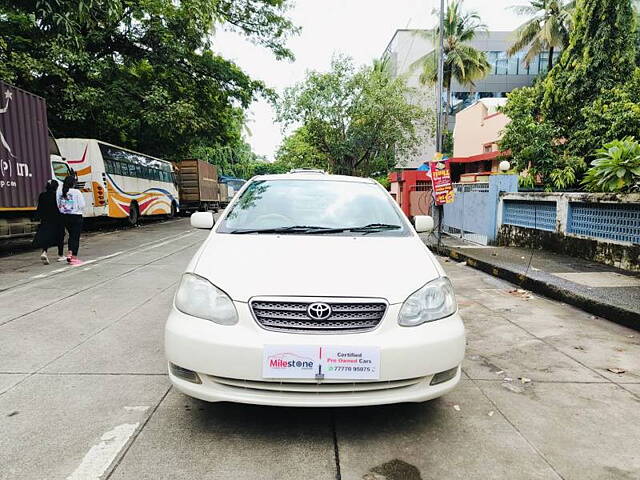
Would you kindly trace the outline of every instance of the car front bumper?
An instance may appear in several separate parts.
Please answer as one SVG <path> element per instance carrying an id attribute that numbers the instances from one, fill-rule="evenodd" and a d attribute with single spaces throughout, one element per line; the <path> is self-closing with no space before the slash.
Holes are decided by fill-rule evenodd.
<path id="1" fill-rule="evenodd" d="M 465 333 L 461 318 L 457 313 L 445 319 L 413 327 L 400 327 L 396 322 L 401 305 L 390 305 L 380 325 L 374 330 L 363 333 L 339 334 L 303 334 L 268 331 L 260 327 L 253 318 L 246 303 L 236 303 L 240 322 L 233 326 L 223 326 L 184 314 L 172 307 L 165 329 L 165 353 L 170 363 L 197 373 L 202 383 L 193 383 L 168 373 L 175 388 L 190 396 L 212 402 L 224 401 L 266 405 L 319 407 L 324 406 L 355 406 L 424 401 L 444 395 L 456 386 L 461 376 L 460 367 L 465 351 Z M 362 346 L 378 347 L 380 351 L 380 376 L 376 381 L 330 380 L 291 380 L 265 379 L 262 375 L 264 345 Z M 436 385 L 430 385 L 434 375 L 457 367 L 457 372 L 452 379 Z"/>

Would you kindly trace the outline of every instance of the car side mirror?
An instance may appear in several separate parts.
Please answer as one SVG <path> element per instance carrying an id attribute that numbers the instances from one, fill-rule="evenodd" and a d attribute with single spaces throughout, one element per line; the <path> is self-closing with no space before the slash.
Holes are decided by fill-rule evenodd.
<path id="1" fill-rule="evenodd" d="M 418 215 L 414 217 L 414 222 L 415 230 L 419 233 L 428 233 L 434 231 L 434 219 L 430 216 L 422 215 Z"/>
<path id="2" fill-rule="evenodd" d="M 213 214 L 210 212 L 196 212 L 191 215 L 190 220 L 191 226 L 195 228 L 202 229 L 209 229 L 213 228 L 215 222 Z"/>

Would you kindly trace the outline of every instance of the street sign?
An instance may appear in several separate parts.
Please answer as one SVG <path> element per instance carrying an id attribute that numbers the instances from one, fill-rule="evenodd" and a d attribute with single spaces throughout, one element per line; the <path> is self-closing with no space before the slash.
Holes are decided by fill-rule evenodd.
<path id="1" fill-rule="evenodd" d="M 442 205 L 454 202 L 454 191 L 452 185 L 448 159 L 442 159 L 441 153 L 436 156 L 436 161 L 430 163 L 430 170 L 433 188 L 433 193 L 436 205 Z"/>

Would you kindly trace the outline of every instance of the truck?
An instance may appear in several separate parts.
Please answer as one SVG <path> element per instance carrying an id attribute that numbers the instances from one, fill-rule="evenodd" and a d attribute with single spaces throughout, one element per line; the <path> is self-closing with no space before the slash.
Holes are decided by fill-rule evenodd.
<path id="1" fill-rule="evenodd" d="M 222 175 L 219 177 L 220 187 L 222 192 L 221 197 L 228 205 L 228 203 L 242 187 L 246 182 L 246 180 L 234 177 Z"/>
<path id="2" fill-rule="evenodd" d="M 74 172 L 60 155 L 55 140 L 49 135 L 46 103 L 43 98 L 8 84 L 0 80 L 0 241 L 33 235 L 38 227 L 35 215 L 39 193 L 43 191 L 48 180 L 54 178 L 61 182 Z"/>
<path id="3" fill-rule="evenodd" d="M 179 195 L 180 211 L 184 213 L 191 213 L 197 211 L 201 211 L 216 210 L 224 205 L 220 197 L 220 190 L 218 180 L 218 171 L 216 166 L 207 162 L 196 159 L 185 159 L 175 164 L 177 174 Z"/>

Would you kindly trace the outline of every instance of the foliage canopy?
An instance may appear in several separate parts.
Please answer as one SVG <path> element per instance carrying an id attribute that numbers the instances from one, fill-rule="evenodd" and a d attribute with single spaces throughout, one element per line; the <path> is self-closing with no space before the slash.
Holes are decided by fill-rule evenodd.
<path id="1" fill-rule="evenodd" d="M 244 121 L 244 110 L 257 95 L 268 93 L 264 85 L 251 79 L 234 64 L 215 54 L 211 51 L 212 29 L 221 24 L 244 33 L 252 40 L 269 48 L 279 57 L 291 57 L 283 42 L 296 30 L 285 15 L 287 0 L 7 0 L 0 5 L 0 78 L 45 98 L 49 107 L 50 126 L 56 136 L 93 137 L 167 158 L 180 158 L 199 146 L 224 145 L 242 146 L 241 132 Z"/>
<path id="2" fill-rule="evenodd" d="M 397 156 L 413 153 L 419 143 L 419 132 L 432 130 L 434 114 L 406 101 L 410 90 L 402 78 L 391 78 L 385 69 L 378 66 L 356 69 L 351 59 L 339 56 L 332 60 L 330 72 L 309 72 L 304 81 L 286 90 L 282 98 L 276 105 L 278 118 L 285 126 L 302 126 L 304 134 L 302 140 L 328 161 L 328 169 L 334 173 L 353 175 L 374 176 L 386 173 L 395 166 Z"/>
<path id="3" fill-rule="evenodd" d="M 519 89 L 511 93 L 503 110 L 512 120 L 506 128 L 500 145 L 503 150 L 509 150 L 515 164 L 522 176 L 522 183 L 528 186 L 541 182 L 546 189 L 564 189 L 577 185 L 586 168 L 586 160 L 601 144 L 638 132 L 633 128 L 640 124 L 637 100 L 640 81 L 639 72 L 634 74 L 636 50 L 636 27 L 630 0 L 577 0 L 575 26 L 570 35 L 569 45 L 548 75 L 530 88 Z"/>

